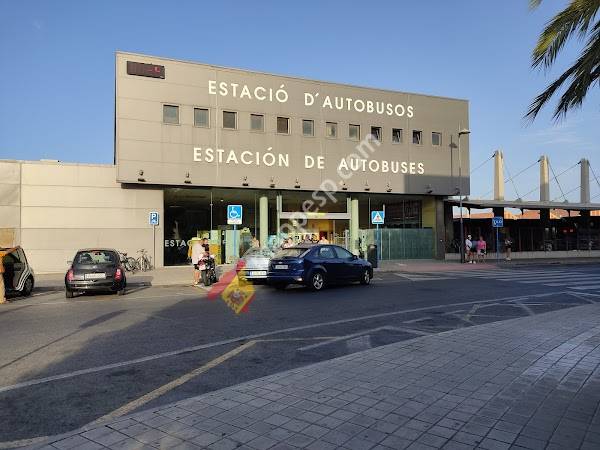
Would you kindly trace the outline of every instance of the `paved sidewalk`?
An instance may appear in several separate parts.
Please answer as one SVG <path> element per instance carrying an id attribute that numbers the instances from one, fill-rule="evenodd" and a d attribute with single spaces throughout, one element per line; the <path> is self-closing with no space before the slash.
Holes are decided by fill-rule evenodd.
<path id="1" fill-rule="evenodd" d="M 270 376 L 165 406 L 141 412 L 101 425 L 88 427 L 34 448 L 57 449 L 140 449 L 161 448 L 184 449 L 208 448 L 221 449 L 360 449 L 428 449 L 432 448 L 463 449 L 477 448 L 490 449 L 600 449 L 600 303 L 533 316 L 456 330 L 372 349 Z"/>

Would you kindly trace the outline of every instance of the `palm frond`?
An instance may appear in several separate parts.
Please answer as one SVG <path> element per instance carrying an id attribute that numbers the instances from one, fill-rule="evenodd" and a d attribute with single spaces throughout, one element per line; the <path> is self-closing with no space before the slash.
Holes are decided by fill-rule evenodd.
<path id="1" fill-rule="evenodd" d="M 548 87 L 545 91 L 538 95 L 531 104 L 525 117 L 530 120 L 534 120 L 542 108 L 556 92 L 567 80 L 571 79 L 571 83 L 563 94 L 554 112 L 553 116 L 555 120 L 559 120 L 565 116 L 568 110 L 581 106 L 582 102 L 590 87 L 599 80 L 600 74 L 600 22 L 594 26 L 594 30 L 591 34 L 581 55 L 574 64 L 552 83 Z"/>
<path id="2" fill-rule="evenodd" d="M 590 25 L 600 8 L 600 0 L 571 0 L 568 6 L 554 17 L 547 25 L 540 36 L 532 55 L 532 66 L 537 67 L 541 65 L 546 68 L 550 67 L 555 60 L 558 54 L 570 37 L 577 32 L 582 39 L 589 30 Z M 535 3 L 540 4 L 541 0 L 532 0 L 530 4 Z"/>

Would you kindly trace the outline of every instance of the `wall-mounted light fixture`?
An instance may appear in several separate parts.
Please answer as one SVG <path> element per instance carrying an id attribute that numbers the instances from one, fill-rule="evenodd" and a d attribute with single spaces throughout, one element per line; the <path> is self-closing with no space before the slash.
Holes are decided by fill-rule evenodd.
<path id="1" fill-rule="evenodd" d="M 388 181 L 386 191 L 389 192 L 393 191 L 392 190 L 391 183 L 389 182 Z"/>
<path id="2" fill-rule="evenodd" d="M 186 172 L 186 174 L 184 182 L 186 184 L 191 184 L 190 173 L 188 172 Z"/>
<path id="3" fill-rule="evenodd" d="M 431 184 L 428 184 L 426 187 L 426 192 L 427 194 L 431 194 L 433 192 L 433 188 L 432 188 Z"/>
<path id="4" fill-rule="evenodd" d="M 297 177 L 295 181 L 295 185 L 294 187 L 298 189 L 299 188 L 301 187 L 298 179 Z"/>
<path id="5" fill-rule="evenodd" d="M 140 169 L 138 172 L 138 182 L 144 182 L 146 181 L 144 177 L 143 178 L 144 172 L 144 171 Z"/>
<path id="6" fill-rule="evenodd" d="M 370 191 L 370 187 L 368 181 L 366 181 L 365 184 L 364 190 L 366 191 Z"/>
<path id="7" fill-rule="evenodd" d="M 342 181 L 341 184 L 342 187 L 340 188 L 345 191 L 345 190 L 349 189 L 348 188 L 345 182 L 345 181 Z"/>
<path id="8" fill-rule="evenodd" d="M 249 186 L 248 179 L 248 177 L 246 176 L 244 176 L 242 182 L 242 186 L 246 187 Z"/>
<path id="9" fill-rule="evenodd" d="M 274 177 L 271 177 L 270 180 L 270 187 L 273 188 L 275 187 Z"/>

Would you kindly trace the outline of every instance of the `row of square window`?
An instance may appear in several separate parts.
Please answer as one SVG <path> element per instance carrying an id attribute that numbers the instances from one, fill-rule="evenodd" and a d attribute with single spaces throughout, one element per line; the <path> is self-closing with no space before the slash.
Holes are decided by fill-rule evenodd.
<path id="1" fill-rule="evenodd" d="M 168 124 L 179 124 L 179 107 L 175 105 L 163 105 L 163 123 Z M 206 108 L 194 108 L 194 126 L 209 128 L 209 110 Z M 222 125 L 224 129 L 237 129 L 237 112 L 231 111 L 222 111 L 223 115 Z M 264 132 L 264 126 L 265 116 L 261 114 L 250 114 L 250 131 Z M 277 133 L 286 135 L 290 134 L 290 117 L 277 116 Z M 302 132 L 303 136 L 310 137 L 314 137 L 314 120 L 308 119 L 302 119 Z M 338 138 L 338 124 L 335 122 L 326 122 L 325 131 L 326 138 Z M 360 125 L 354 124 L 348 124 L 348 139 L 360 140 L 361 136 Z M 391 139 L 392 143 L 403 143 L 403 129 L 399 128 L 392 128 L 392 134 Z M 423 131 L 419 130 L 412 130 L 412 143 L 420 146 L 423 142 Z M 371 135 L 378 141 L 382 141 L 382 127 L 375 126 L 371 126 Z M 432 132 L 432 146 L 442 146 L 442 134 L 439 132 Z"/>

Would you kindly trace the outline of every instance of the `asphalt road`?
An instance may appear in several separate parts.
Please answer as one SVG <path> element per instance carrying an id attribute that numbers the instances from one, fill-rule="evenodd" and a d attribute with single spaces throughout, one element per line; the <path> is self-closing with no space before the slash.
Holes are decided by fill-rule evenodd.
<path id="1" fill-rule="evenodd" d="M 110 295 L 82 296 L 72 300 L 65 299 L 63 292 L 39 293 L 28 299 L 17 299 L 0 309 L 0 447 L 31 442 L 30 438 L 59 434 L 106 417 L 113 417 L 207 392 L 273 373 L 381 345 L 435 333 L 600 301 L 600 265 L 541 266 L 463 271 L 458 265 L 452 270 L 433 273 L 378 273 L 370 286 L 336 286 L 315 294 L 300 288 L 290 288 L 282 292 L 260 285 L 247 313 L 236 315 L 220 300 L 207 300 L 204 290 L 192 287 L 140 288 L 123 297 Z"/>

